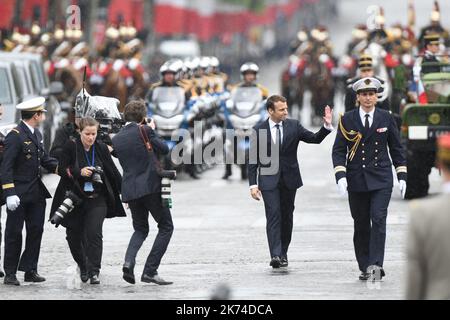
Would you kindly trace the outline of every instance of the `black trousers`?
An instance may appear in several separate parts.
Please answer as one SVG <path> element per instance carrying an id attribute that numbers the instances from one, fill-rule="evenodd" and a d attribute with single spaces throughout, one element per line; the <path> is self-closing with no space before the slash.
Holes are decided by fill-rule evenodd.
<path id="1" fill-rule="evenodd" d="M 107 206 L 104 196 L 93 199 L 84 199 L 81 207 L 75 212 L 70 213 L 79 215 L 66 229 L 66 238 L 72 255 L 75 261 L 82 270 L 87 270 L 90 276 L 99 274 L 101 268 L 101 264 L 103 248 L 103 236 L 102 231 L 103 225 L 107 212 Z"/>
<path id="2" fill-rule="evenodd" d="M 151 276 L 156 274 L 162 258 L 166 251 L 174 230 L 171 214 L 169 209 L 162 206 L 161 193 L 154 193 L 129 202 L 129 206 L 132 214 L 134 232 L 129 243 L 125 258 L 125 262 L 130 263 L 134 266 L 136 257 L 138 252 L 149 233 L 149 224 L 148 220 L 150 212 L 157 224 L 158 228 L 158 233 L 146 261 L 143 273 Z"/>
<path id="3" fill-rule="evenodd" d="M 383 267 L 385 248 L 387 211 L 391 197 L 392 192 L 392 188 L 366 192 L 349 192 L 349 201 L 351 213 L 354 220 L 354 235 L 353 239 L 356 258 L 361 271 L 365 272 L 368 266 L 375 265 Z"/>
<path id="4" fill-rule="evenodd" d="M 2 207 L 0 204 L 0 262 L 1 260 L 1 255 L 2 257 L 1 250 L 2 239 L 3 237 L 2 231 L 1 216 L 2 211 Z"/>
<path id="5" fill-rule="evenodd" d="M 5 231 L 5 240 L 4 269 L 6 274 L 16 274 L 17 270 L 26 272 L 33 271 L 37 271 L 45 216 L 46 201 L 44 197 L 37 201 L 31 202 L 32 201 L 21 202 L 20 206 L 14 211 L 7 210 L 7 217 Z M 22 231 L 25 222 L 26 233 L 25 248 L 22 254 Z"/>
<path id="6" fill-rule="evenodd" d="M 291 241 L 293 225 L 293 217 L 295 198 L 297 190 L 295 189 L 289 189 L 284 186 L 283 182 L 280 182 L 277 188 L 272 190 L 261 190 L 264 202 L 266 218 L 266 230 L 271 258 L 277 256 L 287 258 L 288 249 Z"/>

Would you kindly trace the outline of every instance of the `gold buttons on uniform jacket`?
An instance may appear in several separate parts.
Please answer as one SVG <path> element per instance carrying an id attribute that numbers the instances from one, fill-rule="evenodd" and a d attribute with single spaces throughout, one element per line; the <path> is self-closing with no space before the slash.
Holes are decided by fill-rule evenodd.
<path id="1" fill-rule="evenodd" d="M 375 145 L 378 145 L 378 142 L 375 142 Z"/>
<path id="2" fill-rule="evenodd" d="M 362 160 L 365 161 L 365 158 L 363 156 Z"/>
<path id="3" fill-rule="evenodd" d="M 363 149 L 362 151 L 363 155 L 365 152 Z"/>
<path id="4" fill-rule="evenodd" d="M 378 153 L 378 150 L 375 150 L 376 153 Z"/>
<path id="5" fill-rule="evenodd" d="M 375 163 L 375 167 L 377 167 L 377 163 Z"/>
<path id="6" fill-rule="evenodd" d="M 364 168 L 367 166 L 363 165 L 361 166 Z"/>

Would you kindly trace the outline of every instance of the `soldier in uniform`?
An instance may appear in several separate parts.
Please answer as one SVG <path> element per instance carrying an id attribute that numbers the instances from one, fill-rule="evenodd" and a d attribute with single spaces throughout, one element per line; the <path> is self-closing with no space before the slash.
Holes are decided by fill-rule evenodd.
<path id="1" fill-rule="evenodd" d="M 404 197 L 406 190 L 406 180 L 407 176 L 406 159 L 396 124 L 390 113 L 379 108 L 375 108 L 377 100 L 377 92 L 381 84 L 376 78 L 364 78 L 353 84 L 360 106 L 340 117 L 339 126 L 333 148 L 332 157 L 338 188 L 342 196 L 348 195 L 351 213 L 354 220 L 354 245 L 356 257 L 361 273 L 359 280 L 380 279 L 385 275 L 383 267 L 385 246 L 387 209 L 390 201 L 393 185 L 392 166 L 391 157 L 396 170 L 402 196 Z"/>
<path id="2" fill-rule="evenodd" d="M 246 62 L 241 66 L 240 70 L 242 82 L 235 87 L 256 87 L 261 90 L 261 94 L 263 99 L 267 99 L 269 95 L 268 89 L 257 82 L 257 78 L 259 70 L 258 64 L 251 62 Z M 224 175 L 221 179 L 227 180 L 232 174 L 232 164 L 225 164 L 225 171 Z M 247 178 L 244 172 L 242 176 L 243 180 Z"/>
<path id="3" fill-rule="evenodd" d="M 437 34 L 430 34 L 423 37 L 426 45 L 426 50 L 422 59 L 421 72 L 425 74 L 427 73 L 440 72 L 440 68 L 439 65 L 427 65 L 427 63 L 434 63 L 434 64 L 439 62 L 439 59 L 435 56 L 439 53 L 440 49 L 439 44 L 440 46 L 440 36 Z"/>
<path id="4" fill-rule="evenodd" d="M 16 108 L 22 112 L 22 120 L 19 125 L 8 134 L 5 140 L 5 148 L 0 171 L 3 191 L 6 197 L 7 209 L 7 218 L 5 232 L 5 246 L 4 265 L 5 275 L 4 284 L 9 285 L 21 285 L 16 276 L 17 270 L 25 272 L 25 282 L 42 282 L 46 279 L 38 274 L 38 262 L 45 215 L 46 199 L 52 197 L 41 180 L 41 166 L 50 172 L 57 172 L 57 160 L 48 156 L 44 150 L 41 134 L 38 129 L 39 125 L 45 120 L 44 97 L 38 97 L 19 104 Z M 22 230 L 25 221 L 27 231 L 25 249 L 21 256 L 22 242 Z"/>
<path id="5" fill-rule="evenodd" d="M 2 189 L 0 189 L 0 248 L 1 248 L 2 238 L 2 234 L 1 215 L 1 209 L 4 204 L 5 204 Z M 1 164 L 3 159 L 4 145 L 4 138 L 2 134 L 0 137 L 0 166 Z M 0 121 L 2 120 L 3 114 L 3 107 L 1 103 L 0 104 Z M 4 277 L 4 273 L 1 266 L 0 267 L 0 278 Z M 1 250 L 0 251 L 0 262 L 1 260 Z"/>
<path id="6" fill-rule="evenodd" d="M 442 25 L 440 21 L 440 17 L 441 17 L 439 5 L 438 1 L 435 1 L 433 10 L 430 17 L 430 24 L 421 29 L 419 37 L 419 41 L 420 49 L 425 48 L 426 45 L 425 36 L 429 34 L 438 34 L 444 41 L 446 47 L 450 46 L 450 36 L 448 31 Z"/>
<path id="7" fill-rule="evenodd" d="M 358 81 L 363 78 L 370 77 L 376 78 L 381 84 L 381 86 L 378 98 L 377 107 L 388 111 L 390 110 L 386 92 L 385 91 L 385 80 L 375 76 L 372 62 L 372 57 L 366 54 L 362 54 L 359 60 L 359 76 L 351 79 L 347 80 L 347 85 L 345 97 L 345 111 L 351 111 L 357 107 L 357 100 L 355 91 L 353 89 L 353 85 Z"/>

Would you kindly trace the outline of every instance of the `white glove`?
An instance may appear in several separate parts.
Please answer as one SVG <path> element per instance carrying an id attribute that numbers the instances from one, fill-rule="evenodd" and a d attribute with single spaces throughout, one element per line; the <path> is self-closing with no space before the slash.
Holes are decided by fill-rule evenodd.
<path id="1" fill-rule="evenodd" d="M 406 188 L 406 181 L 404 180 L 399 180 L 399 189 L 403 200 L 404 198 L 405 200 Z"/>
<path id="2" fill-rule="evenodd" d="M 19 207 L 20 203 L 20 198 L 18 196 L 14 195 L 15 196 L 11 196 L 7 197 L 6 202 L 7 200 L 7 207 L 10 211 L 14 211 Z"/>
<path id="3" fill-rule="evenodd" d="M 345 197 L 347 196 L 347 189 L 348 183 L 347 185 L 347 180 L 345 177 L 338 180 L 338 182 L 337 187 L 338 185 L 338 189 L 340 196 Z"/>

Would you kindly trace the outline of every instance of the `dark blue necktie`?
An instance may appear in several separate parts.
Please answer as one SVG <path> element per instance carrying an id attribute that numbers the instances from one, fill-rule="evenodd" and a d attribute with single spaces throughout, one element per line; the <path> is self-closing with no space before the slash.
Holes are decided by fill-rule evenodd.
<path id="1" fill-rule="evenodd" d="M 367 133 L 369 130 L 370 126 L 369 121 L 369 116 L 371 115 L 367 114 L 365 116 L 365 132 Z"/>

